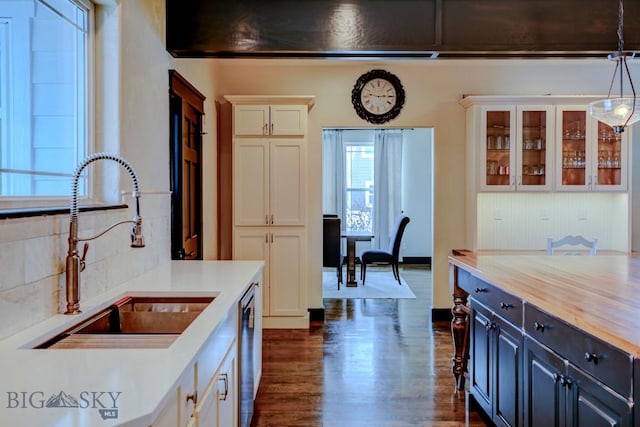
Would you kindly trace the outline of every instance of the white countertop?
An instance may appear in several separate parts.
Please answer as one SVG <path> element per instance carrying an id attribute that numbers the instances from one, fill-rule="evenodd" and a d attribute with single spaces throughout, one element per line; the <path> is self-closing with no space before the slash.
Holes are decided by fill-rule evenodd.
<path id="1" fill-rule="evenodd" d="M 80 302 L 83 313 L 75 316 L 57 315 L 0 342 L 0 425 L 30 427 L 113 426 L 117 425 L 148 426 L 159 415 L 159 411 L 174 397 L 169 393 L 203 344 L 224 316 L 237 302 L 263 265 L 262 261 L 171 261 L 129 281 L 95 299 Z M 154 293 L 199 296 L 216 296 L 215 300 L 192 323 L 168 349 L 98 349 L 84 350 L 40 349 L 34 351 L 31 347 L 68 328 L 82 319 L 90 316 L 125 295 L 154 295 Z M 46 408 L 45 401 L 61 392 L 76 398 L 80 407 L 66 407 Z M 117 418 L 104 418 L 99 409 L 117 409 Z"/>

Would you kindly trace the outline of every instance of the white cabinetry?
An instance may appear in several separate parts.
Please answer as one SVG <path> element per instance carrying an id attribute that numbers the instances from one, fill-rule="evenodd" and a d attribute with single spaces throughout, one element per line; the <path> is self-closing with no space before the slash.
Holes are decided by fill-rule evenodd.
<path id="1" fill-rule="evenodd" d="M 307 105 L 234 105 L 234 135 L 239 136 L 276 135 L 288 135 L 305 136 L 307 128 Z"/>
<path id="2" fill-rule="evenodd" d="M 235 343 L 230 349 L 220 367 L 209 383 L 202 398 L 198 403 L 194 412 L 195 426 L 200 427 L 219 427 L 236 426 L 238 423 L 237 419 L 238 413 L 238 402 L 236 398 L 238 396 L 236 344 Z"/>
<path id="3" fill-rule="evenodd" d="M 630 129 L 617 136 L 608 125 L 590 118 L 585 105 L 557 106 L 556 148 L 557 168 L 556 176 L 557 180 L 556 186 L 559 191 L 593 191 L 597 192 L 614 191 L 626 191 L 628 187 L 628 145 Z"/>
<path id="4" fill-rule="evenodd" d="M 467 124 L 468 154 L 471 162 L 477 162 L 469 168 L 476 171 L 478 192 L 525 191 L 626 191 L 628 187 L 628 144 L 630 129 L 616 136 L 610 127 L 601 122 L 591 119 L 587 112 L 587 104 L 597 98 L 578 96 L 525 96 L 521 97 L 481 96 L 467 96 L 460 103 L 467 109 Z"/>
<path id="5" fill-rule="evenodd" d="M 234 161 L 234 207 L 233 209 L 235 226 L 276 225 L 304 225 L 305 203 L 304 193 L 305 181 L 305 147 L 303 138 L 287 139 L 268 139 L 238 138 L 234 141 L 233 157 Z"/>
<path id="6" fill-rule="evenodd" d="M 238 381 L 237 348 L 238 314 L 237 305 L 234 305 L 229 311 L 216 329 L 215 333 L 209 338 L 179 379 L 176 388 L 170 392 L 170 400 L 152 426 L 157 427 L 234 427 L 238 425 Z"/>
<path id="7" fill-rule="evenodd" d="M 553 183 L 551 178 L 553 154 L 552 148 L 554 116 L 552 107 L 547 105 L 478 105 L 473 107 L 471 115 L 476 123 L 475 132 L 479 146 L 479 191 L 550 191 Z"/>
<path id="8" fill-rule="evenodd" d="M 233 215 L 233 239 L 232 258 L 240 260 L 265 260 L 262 289 L 263 295 L 263 326 L 269 328 L 308 327 L 308 308 L 306 283 L 307 259 L 305 255 L 307 244 L 307 205 L 306 201 L 307 173 L 307 115 L 314 98 L 310 96 L 261 97 L 257 96 L 224 96 L 233 106 Z"/>
<path id="9" fill-rule="evenodd" d="M 304 266 L 306 262 L 305 237 L 304 229 L 297 227 L 236 227 L 234 234 L 233 258 L 250 260 L 259 259 L 265 260 L 265 267 L 263 271 L 263 316 L 270 317 L 298 317 L 306 315 L 306 289 L 304 285 Z M 284 320 L 269 319 L 273 323 L 280 323 Z"/>

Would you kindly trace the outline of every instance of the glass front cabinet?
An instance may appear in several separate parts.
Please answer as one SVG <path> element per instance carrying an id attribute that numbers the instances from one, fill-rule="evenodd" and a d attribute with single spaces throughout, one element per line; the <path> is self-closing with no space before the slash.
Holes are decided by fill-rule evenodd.
<path id="1" fill-rule="evenodd" d="M 610 126 L 589 117 L 585 106 L 558 106 L 557 113 L 556 156 L 558 160 L 556 170 L 556 186 L 558 191 L 627 191 L 628 159 L 628 135 L 629 131 L 616 135 Z"/>
<path id="2" fill-rule="evenodd" d="M 588 103 L 594 97 L 514 96 L 469 96 L 462 99 L 461 103 L 467 110 L 468 147 L 476 174 L 478 191 L 487 192 L 537 191 L 542 192 L 589 192 L 628 191 L 629 171 L 629 152 L 630 128 L 617 136 L 609 126 L 590 117 L 587 110 Z"/>
<path id="3" fill-rule="evenodd" d="M 551 191 L 553 184 L 551 177 L 553 154 L 552 146 L 554 118 L 553 109 L 549 106 L 525 105 L 527 106 L 484 106 L 480 108 L 480 191 Z"/>

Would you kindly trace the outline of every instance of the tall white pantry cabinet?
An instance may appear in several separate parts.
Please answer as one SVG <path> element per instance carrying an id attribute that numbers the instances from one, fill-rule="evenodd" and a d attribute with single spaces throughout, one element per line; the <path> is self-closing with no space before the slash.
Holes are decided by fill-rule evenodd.
<path id="1" fill-rule="evenodd" d="M 307 125 L 308 111 L 313 104 L 314 96 L 244 96 L 224 96 L 233 105 L 233 147 L 232 151 L 233 165 L 233 238 L 232 249 L 233 259 L 244 260 L 265 260 L 263 286 L 263 327 L 268 328 L 307 328 L 309 320 L 306 282 L 307 213 L 306 192 L 307 168 Z"/>

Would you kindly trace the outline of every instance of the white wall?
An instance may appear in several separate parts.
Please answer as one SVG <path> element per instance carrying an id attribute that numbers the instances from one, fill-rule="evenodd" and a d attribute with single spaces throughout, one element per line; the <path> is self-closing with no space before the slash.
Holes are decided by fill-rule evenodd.
<path id="1" fill-rule="evenodd" d="M 546 238 L 551 236 L 554 240 L 570 234 L 582 235 L 589 239 L 598 238 L 598 250 L 615 250 L 627 252 L 630 248 L 628 221 L 628 194 L 611 193 L 480 193 L 478 197 L 478 249 L 533 250 L 546 250 Z"/>
<path id="2" fill-rule="evenodd" d="M 433 133 L 431 128 L 418 128 L 416 129 L 405 129 L 403 133 L 402 174 L 402 210 L 411 220 L 406 232 L 403 237 L 400 257 L 432 257 L 432 178 L 433 166 L 432 161 Z M 344 131 L 344 140 L 350 142 L 370 142 L 374 140 L 374 131 L 366 129 L 350 129 Z M 356 242 L 356 253 L 371 247 L 371 242 Z M 343 241 L 343 252 L 346 252 L 346 243 Z"/>
<path id="3" fill-rule="evenodd" d="M 220 99 L 224 94 L 268 94 L 316 95 L 316 101 L 309 118 L 309 159 L 321 158 L 321 129 L 336 127 L 350 128 L 368 126 L 356 114 L 351 104 L 351 91 L 355 82 L 360 75 L 374 68 L 383 68 L 395 74 L 400 78 L 407 94 L 405 105 L 398 118 L 385 125 L 389 127 L 434 127 L 434 196 L 433 241 L 434 307 L 447 308 L 452 305 L 448 279 L 448 256 L 452 248 L 464 248 L 469 240 L 465 234 L 466 220 L 465 189 L 466 183 L 465 112 L 459 102 L 463 94 L 524 95 L 559 94 L 602 94 L 608 91 L 613 65 L 607 60 L 501 60 L 350 61 L 231 59 L 227 60 L 215 60 L 217 80 L 216 97 Z M 321 169 L 319 162 L 308 163 L 309 237 L 309 258 L 321 260 L 321 223 L 319 219 L 322 210 Z M 321 307 L 321 262 L 308 271 L 310 307 Z M 634 63 L 629 65 L 634 75 L 638 65 Z"/>
<path id="4" fill-rule="evenodd" d="M 416 128 L 412 130 L 405 130 L 403 134 L 402 207 L 403 213 L 411 219 L 403 238 L 401 246 L 401 257 L 432 257 L 432 209 L 433 205 L 432 182 L 433 165 L 432 161 L 433 135 L 432 129 L 424 128 Z"/>

